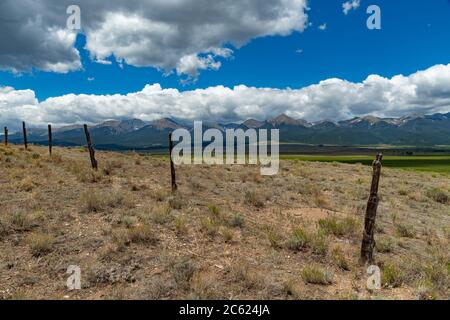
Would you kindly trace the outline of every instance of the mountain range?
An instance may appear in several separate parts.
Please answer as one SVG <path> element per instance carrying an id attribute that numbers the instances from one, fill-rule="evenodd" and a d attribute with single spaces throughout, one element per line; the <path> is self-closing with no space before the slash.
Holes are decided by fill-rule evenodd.
<path id="1" fill-rule="evenodd" d="M 438 114 L 429 115 L 416 115 L 399 118 L 381 118 L 373 116 L 357 117 L 348 120 L 336 122 L 326 120 L 312 123 L 301 119 L 295 119 L 283 114 L 269 120 L 263 121 L 249 119 L 241 123 L 203 123 L 204 129 L 215 128 L 221 130 L 241 128 L 245 130 L 249 128 L 262 129 L 279 129 L 281 143 L 295 143 L 321 145 L 342 145 L 346 146 L 369 145 L 420 146 L 429 146 L 450 145 L 450 113 L 444 114 Z M 175 129 L 182 128 L 192 130 L 193 122 L 165 118 L 151 122 L 147 122 L 137 119 L 108 121 L 89 127 L 90 133 L 96 147 L 102 149 L 120 150 L 131 149 L 148 149 L 159 148 L 167 146 L 168 134 Z M 71 146 L 85 145 L 85 137 L 81 124 L 53 129 L 53 140 L 55 145 Z M 47 129 L 37 128 L 29 128 L 28 133 L 28 140 L 33 143 L 40 144 L 47 144 Z M 10 135 L 10 141 L 20 143 L 22 139 L 22 133 L 18 132 Z"/>

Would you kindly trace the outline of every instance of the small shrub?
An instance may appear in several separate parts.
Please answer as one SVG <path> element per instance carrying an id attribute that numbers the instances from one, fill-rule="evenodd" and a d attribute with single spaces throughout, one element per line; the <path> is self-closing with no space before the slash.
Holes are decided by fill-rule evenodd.
<path id="1" fill-rule="evenodd" d="M 326 196 L 326 195 L 319 191 L 315 191 L 313 194 L 313 198 L 315 206 L 319 208 L 324 208 L 326 209 L 331 207 L 331 206 L 327 197 Z"/>
<path id="2" fill-rule="evenodd" d="M 199 272 L 194 274 L 191 280 L 190 287 L 192 291 L 193 297 L 195 299 L 206 300 L 210 300 L 217 299 L 218 293 L 217 284 L 217 280 L 213 273 L 209 272 Z"/>
<path id="3" fill-rule="evenodd" d="M 18 187 L 20 191 L 28 192 L 32 191 L 35 186 L 35 183 L 31 177 L 25 177 L 18 185 Z"/>
<path id="4" fill-rule="evenodd" d="M 153 222 L 157 224 L 163 225 L 168 223 L 172 221 L 174 217 L 173 216 L 171 212 L 171 208 L 167 205 L 157 205 L 151 210 L 150 219 Z"/>
<path id="5" fill-rule="evenodd" d="M 134 201 L 132 195 L 127 192 L 123 192 L 123 191 L 118 190 L 110 193 L 106 196 L 104 198 L 104 202 L 105 206 L 113 208 L 124 207 L 128 208 L 132 208 L 135 206 Z"/>
<path id="6" fill-rule="evenodd" d="M 255 191 L 247 191 L 245 194 L 245 203 L 249 205 L 253 206 L 257 208 L 263 208 L 264 206 L 264 202 L 261 195 L 259 194 Z"/>
<path id="7" fill-rule="evenodd" d="M 291 297 L 297 298 L 299 295 L 299 290 L 298 290 L 296 285 L 296 281 L 292 280 L 288 280 L 283 283 L 283 289 L 284 293 L 288 296 L 293 296 Z"/>
<path id="8" fill-rule="evenodd" d="M 317 255 L 324 256 L 326 256 L 328 252 L 329 247 L 329 243 L 327 235 L 322 232 L 319 231 L 318 233 L 309 235 L 310 241 L 309 246 L 313 253 Z"/>
<path id="9" fill-rule="evenodd" d="M 145 184 L 138 184 L 131 181 L 131 182 L 128 183 L 131 185 L 130 189 L 132 190 L 130 191 L 136 192 L 148 189 L 148 186 Z"/>
<path id="10" fill-rule="evenodd" d="M 52 154 L 51 158 L 49 159 L 52 163 L 57 164 L 59 164 L 63 162 L 63 159 L 61 155 L 57 154 Z"/>
<path id="11" fill-rule="evenodd" d="M 325 271 L 318 267 L 312 266 L 314 267 L 306 267 L 302 270 L 301 275 L 301 276 L 305 283 L 321 285 L 328 285 L 332 284 L 332 276 L 329 272 Z"/>
<path id="12" fill-rule="evenodd" d="M 183 200 L 180 195 L 176 195 L 169 198 L 168 201 L 170 208 L 177 210 L 179 210 L 182 208 L 183 204 Z"/>
<path id="13" fill-rule="evenodd" d="M 375 247 L 378 253 L 388 253 L 392 252 L 394 248 L 394 244 L 391 239 L 387 238 L 383 239 L 378 239 L 376 242 Z"/>
<path id="14" fill-rule="evenodd" d="M 204 189 L 204 187 L 199 180 L 192 178 L 191 177 L 190 182 L 191 186 L 193 190 L 197 190 L 198 191 Z"/>
<path id="15" fill-rule="evenodd" d="M 225 228 L 222 231 L 222 235 L 224 239 L 225 242 L 228 243 L 232 241 L 234 237 L 234 232 L 232 230 Z"/>
<path id="16" fill-rule="evenodd" d="M 189 258 L 185 258 L 181 260 L 181 261 L 174 264 L 172 272 L 176 283 L 181 287 L 184 289 L 188 289 L 189 283 L 194 274 L 196 270 L 195 266 Z"/>
<path id="17" fill-rule="evenodd" d="M 148 278 L 145 283 L 143 288 L 139 290 L 138 299 L 149 300 L 160 300 L 164 298 L 174 289 L 174 285 L 173 281 L 168 281 L 159 275 L 152 277 Z"/>
<path id="18" fill-rule="evenodd" d="M 112 165 L 110 161 L 108 161 L 104 164 L 106 165 L 102 168 L 102 170 L 104 174 L 104 175 L 108 176 L 112 175 L 113 171 L 113 169 Z"/>
<path id="19" fill-rule="evenodd" d="M 218 217 L 220 214 L 220 210 L 217 206 L 213 205 L 209 205 L 208 208 L 209 213 L 216 217 Z"/>
<path id="20" fill-rule="evenodd" d="M 310 246 L 311 242 L 311 240 L 310 235 L 302 228 L 300 227 L 293 230 L 292 234 L 287 242 L 287 247 L 292 250 L 297 251 L 304 249 Z"/>
<path id="21" fill-rule="evenodd" d="M 105 203 L 103 198 L 100 194 L 96 192 L 91 190 L 92 191 L 87 191 L 82 194 L 81 197 L 82 206 L 85 212 L 90 213 L 96 212 L 100 212 L 104 207 Z"/>
<path id="22" fill-rule="evenodd" d="M 136 218 L 132 216 L 124 216 L 123 218 L 122 216 L 121 223 L 127 227 L 130 227 L 136 223 Z"/>
<path id="23" fill-rule="evenodd" d="M 158 240 L 155 235 L 153 229 L 148 225 L 140 225 L 128 229 L 128 234 L 130 241 L 134 243 L 149 244 L 156 244 Z"/>
<path id="24" fill-rule="evenodd" d="M 179 234 L 186 234 L 188 230 L 187 225 L 187 220 L 185 216 L 180 216 L 182 215 L 175 217 L 174 223 L 176 231 Z"/>
<path id="25" fill-rule="evenodd" d="M 379 223 L 375 223 L 374 229 L 375 231 L 375 233 L 380 234 L 386 233 L 385 232 L 384 227 Z"/>
<path id="26" fill-rule="evenodd" d="M 354 236 L 357 230 L 357 225 L 356 221 L 352 218 L 348 217 L 349 218 L 340 219 L 336 217 L 330 217 L 318 220 L 319 226 L 324 232 L 328 234 L 332 234 L 338 237 L 347 236 Z"/>
<path id="27" fill-rule="evenodd" d="M 413 227 L 411 226 L 406 225 L 398 223 L 397 225 L 396 223 L 396 230 L 397 234 L 401 237 L 408 238 L 414 238 L 415 236 L 415 231 Z"/>
<path id="28" fill-rule="evenodd" d="M 432 189 L 427 192 L 427 196 L 436 202 L 443 204 L 448 204 L 450 201 L 449 197 L 445 192 L 438 188 L 433 188 L 435 189 Z"/>
<path id="29" fill-rule="evenodd" d="M 47 254 L 51 252 L 53 246 L 54 240 L 51 236 L 44 234 L 39 233 L 35 233 L 29 236 L 29 243 L 31 254 L 36 257 L 42 256 Z"/>
<path id="30" fill-rule="evenodd" d="M 403 284 L 405 276 L 402 270 L 396 266 L 392 264 L 385 264 L 382 269 L 381 276 L 381 281 L 383 286 L 388 287 L 399 287 Z"/>
<path id="31" fill-rule="evenodd" d="M 350 269 L 350 264 L 343 251 L 341 247 L 336 247 L 332 249 L 331 255 L 332 261 L 336 266 L 345 271 L 349 271 L 351 268 Z"/>
<path id="32" fill-rule="evenodd" d="M 425 266 L 423 273 L 430 284 L 433 288 L 438 289 L 444 291 L 449 288 L 450 274 L 450 263 L 445 264 L 445 262 L 437 263 L 436 262 Z"/>
<path id="33" fill-rule="evenodd" d="M 169 192 L 166 190 L 162 189 L 158 189 L 153 191 L 152 190 L 151 197 L 154 199 L 159 202 L 161 202 L 165 200 L 169 195 Z"/>
<path id="34" fill-rule="evenodd" d="M 0 241 L 6 236 L 10 234 L 13 231 L 11 227 L 10 223 L 7 222 L 4 218 L 0 216 Z"/>
<path id="35" fill-rule="evenodd" d="M 299 194 L 308 195 L 308 196 L 314 194 L 316 191 L 315 186 L 305 182 L 306 183 L 299 183 L 295 185 L 295 189 Z"/>
<path id="36" fill-rule="evenodd" d="M 102 178 L 101 174 L 94 170 L 90 170 L 84 171 L 86 170 L 80 170 L 78 174 L 78 179 L 83 183 L 96 183 L 101 181 L 103 179 Z"/>
<path id="37" fill-rule="evenodd" d="M 425 281 L 425 282 L 420 284 L 416 291 L 416 295 L 418 300 L 438 300 L 439 296 L 437 292 L 433 287 L 432 284 L 430 284 Z"/>
<path id="38" fill-rule="evenodd" d="M 268 229 L 266 232 L 267 237 L 270 243 L 270 246 L 275 249 L 278 249 L 282 247 L 282 238 L 280 234 L 275 231 L 271 229 Z"/>
<path id="39" fill-rule="evenodd" d="M 9 222 L 13 227 L 16 231 L 29 231 L 32 229 L 34 222 L 31 216 L 21 211 L 14 211 L 9 218 Z"/>
<path id="40" fill-rule="evenodd" d="M 206 234 L 210 236 L 214 236 L 217 234 L 218 230 L 218 226 L 213 220 L 208 217 L 203 217 L 200 221 L 200 225 L 201 231 L 206 233 Z"/>
<path id="41" fill-rule="evenodd" d="M 242 228 L 244 225 L 244 217 L 240 214 L 234 214 L 229 220 L 228 224 L 230 227 L 237 228 Z"/>
<path id="42" fill-rule="evenodd" d="M 247 289 L 262 288 L 264 285 L 264 278 L 257 271 L 250 267 L 249 263 L 245 261 L 240 261 L 234 264 L 233 264 L 231 268 L 231 272 L 234 278 L 235 279 L 243 284 Z"/>
<path id="43" fill-rule="evenodd" d="M 121 229 L 116 229 L 118 230 L 113 230 L 111 234 L 112 238 L 112 242 L 117 245 L 118 250 L 123 250 L 131 241 L 128 231 L 129 230 Z"/>

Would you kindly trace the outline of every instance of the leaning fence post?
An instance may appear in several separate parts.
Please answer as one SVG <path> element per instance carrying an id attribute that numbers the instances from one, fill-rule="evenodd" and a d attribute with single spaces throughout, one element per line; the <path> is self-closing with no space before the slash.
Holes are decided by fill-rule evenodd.
<path id="1" fill-rule="evenodd" d="M 173 144 L 172 137 L 172 133 L 170 133 L 169 136 L 169 157 L 170 161 L 171 179 L 171 184 L 172 192 L 173 192 L 177 191 L 176 176 L 175 172 L 175 168 L 172 156 Z"/>
<path id="2" fill-rule="evenodd" d="M 8 131 L 7 127 L 4 127 L 4 140 L 5 146 L 8 146 Z"/>
<path id="3" fill-rule="evenodd" d="M 88 127 L 85 123 L 84 125 L 84 130 L 86 138 L 90 156 L 91 164 L 93 169 L 98 170 L 98 164 L 95 158 L 95 151 L 92 145 L 92 143 L 90 135 L 88 129 Z"/>
<path id="4" fill-rule="evenodd" d="M 381 163 L 383 155 L 382 154 L 378 154 L 375 161 L 373 163 L 373 174 L 370 194 L 367 206 L 365 218 L 364 230 L 362 243 L 361 250 L 361 261 L 364 263 L 368 262 L 371 263 L 373 262 L 373 250 L 375 246 L 374 233 L 376 216 L 379 200 L 378 192 L 381 170 L 382 165 Z"/>
<path id="5" fill-rule="evenodd" d="M 48 143 L 49 151 L 49 155 L 52 156 L 52 129 L 51 124 L 48 124 Z"/>
<path id="6" fill-rule="evenodd" d="M 24 121 L 23 122 L 23 135 L 25 150 L 29 149 L 28 148 L 27 134 L 26 125 Z"/>

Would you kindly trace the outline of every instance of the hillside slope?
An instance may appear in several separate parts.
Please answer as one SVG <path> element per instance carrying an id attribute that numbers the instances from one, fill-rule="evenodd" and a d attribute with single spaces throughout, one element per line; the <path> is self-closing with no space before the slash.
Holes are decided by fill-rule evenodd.
<path id="1" fill-rule="evenodd" d="M 430 146 L 450 145 L 450 113 L 407 117 L 395 119 L 367 116 L 338 122 L 324 121 L 312 123 L 299 119 L 294 119 L 285 115 L 281 115 L 268 121 L 259 121 L 252 119 L 245 121 L 241 124 L 231 123 L 226 124 L 210 123 L 204 123 L 204 129 L 213 128 L 224 130 L 232 128 L 253 129 L 280 129 L 280 142 L 289 143 L 340 145 L 352 146 L 360 145 Z M 168 133 L 178 128 L 185 128 L 192 131 L 193 121 L 176 121 L 172 119 L 163 119 L 148 123 L 136 119 L 119 121 L 109 121 L 90 127 L 91 135 L 97 147 L 109 150 L 136 149 L 149 149 L 167 146 Z M 61 128 L 54 131 L 54 142 L 62 146 L 85 145 L 85 138 L 81 126 L 71 126 L 66 128 Z M 47 144 L 47 130 L 39 129 L 29 129 L 29 141 L 42 144 Z M 22 141 L 22 132 L 11 135 L 10 140 L 16 142 Z"/>

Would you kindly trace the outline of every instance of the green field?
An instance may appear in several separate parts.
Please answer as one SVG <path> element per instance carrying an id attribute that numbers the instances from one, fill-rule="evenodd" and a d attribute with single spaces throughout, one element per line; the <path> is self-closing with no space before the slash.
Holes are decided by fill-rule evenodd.
<path id="1" fill-rule="evenodd" d="M 382 162 L 385 167 L 406 169 L 411 170 L 445 173 L 450 173 L 450 156 L 385 156 Z M 317 155 L 310 156 L 306 155 L 283 155 L 280 159 L 319 162 L 335 162 L 352 164 L 359 163 L 366 165 L 371 165 L 375 157 L 365 156 L 339 156 Z"/>

